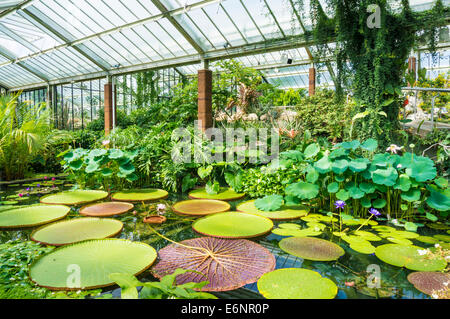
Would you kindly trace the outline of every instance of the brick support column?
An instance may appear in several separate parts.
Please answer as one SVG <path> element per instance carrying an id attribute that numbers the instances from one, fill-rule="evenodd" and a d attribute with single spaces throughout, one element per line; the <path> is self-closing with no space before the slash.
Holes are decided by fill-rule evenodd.
<path id="1" fill-rule="evenodd" d="M 199 129 L 203 131 L 203 132 L 207 129 L 212 127 L 213 123 L 212 116 L 212 70 L 198 70 L 198 111 Z"/>
<path id="2" fill-rule="evenodd" d="M 315 95 L 316 83 L 316 69 L 313 67 L 309 69 L 309 96 L 311 96 Z"/>
<path id="3" fill-rule="evenodd" d="M 106 83 L 104 87 L 104 109 L 105 131 L 105 135 L 109 135 L 114 126 L 115 126 L 113 122 L 113 109 L 115 109 L 115 99 L 113 95 L 116 92 L 113 92 L 113 84 L 111 83 Z"/>
<path id="4" fill-rule="evenodd" d="M 408 71 L 413 73 L 416 74 L 416 57 L 409 57 L 408 62 Z M 408 83 L 408 86 L 411 87 L 415 84 L 413 83 Z"/>

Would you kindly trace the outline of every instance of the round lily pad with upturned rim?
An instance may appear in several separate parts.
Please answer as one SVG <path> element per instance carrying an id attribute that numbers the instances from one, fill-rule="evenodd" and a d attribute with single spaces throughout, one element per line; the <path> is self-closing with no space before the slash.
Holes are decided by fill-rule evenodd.
<path id="1" fill-rule="evenodd" d="M 280 210 L 272 211 L 263 211 L 256 208 L 254 204 L 255 200 L 250 200 L 252 201 L 247 201 L 237 205 L 236 210 L 246 213 L 253 214 L 269 218 L 273 220 L 285 220 L 296 219 L 307 215 L 308 211 L 305 207 L 301 206 L 282 206 Z"/>
<path id="2" fill-rule="evenodd" d="M 338 245 L 332 242 L 323 239 L 306 237 L 291 237 L 280 240 L 279 245 L 280 249 L 292 255 L 305 259 L 316 261 L 329 261 L 336 260 L 345 254 L 345 251 Z"/>
<path id="3" fill-rule="evenodd" d="M 257 285 L 259 291 L 266 299 L 332 299 L 336 296 L 338 289 L 335 283 L 329 279 L 323 277 L 317 272 L 311 270 L 299 268 L 283 268 L 265 274 L 258 280 Z"/>
<path id="4" fill-rule="evenodd" d="M 24 207 L 11 209 L 0 212 L 0 228 L 22 228 L 38 226 L 52 222 L 66 217 L 71 208 L 63 205 L 34 205 Z"/>
<path id="5" fill-rule="evenodd" d="M 57 204 L 73 206 L 74 205 L 79 205 L 97 201 L 104 199 L 108 196 L 108 193 L 104 191 L 94 190 L 77 190 L 73 191 L 67 191 L 61 192 L 54 194 L 47 195 L 40 198 L 40 202 L 46 204 L 52 204 L 59 205 Z"/>
<path id="6" fill-rule="evenodd" d="M 187 200 L 185 201 L 178 202 L 172 206 L 173 211 L 183 215 L 200 216 L 208 215 L 225 212 L 230 210 L 231 206 L 230 204 L 224 201 L 216 200 Z"/>
<path id="7" fill-rule="evenodd" d="M 414 272 L 408 275 L 407 280 L 412 284 L 413 284 L 416 289 L 430 296 L 437 291 L 444 290 L 448 289 L 448 284 L 450 281 L 450 274 L 446 273 L 438 272 Z M 447 285 L 443 284 L 447 282 Z"/>
<path id="8" fill-rule="evenodd" d="M 207 193 L 205 188 L 202 188 L 194 190 L 189 193 L 189 198 L 194 199 L 212 199 L 217 200 L 230 201 L 237 200 L 243 198 L 247 194 L 243 193 L 237 193 L 233 190 L 234 189 L 221 187 L 218 193 L 219 194 L 209 194 Z"/>
<path id="9" fill-rule="evenodd" d="M 203 235 L 222 238 L 248 238 L 259 237 L 271 231 L 273 227 L 273 223 L 270 219 L 256 215 L 238 212 L 226 212 L 211 215 L 201 218 L 194 222 L 192 226 L 195 231 Z"/>
<path id="10" fill-rule="evenodd" d="M 123 228 L 123 224 L 120 220 L 86 217 L 62 221 L 46 225 L 36 230 L 31 234 L 30 238 L 34 241 L 47 245 L 56 246 L 60 246 L 74 243 L 86 240 L 95 239 L 101 239 L 115 236 L 121 232 Z"/>
<path id="11" fill-rule="evenodd" d="M 167 198 L 168 196 L 168 192 L 164 190 L 158 189 L 138 189 L 134 190 L 125 190 L 120 192 L 114 193 L 111 197 L 112 200 L 117 201 L 131 202 L 154 201 Z"/>
<path id="12" fill-rule="evenodd" d="M 84 216 L 97 217 L 107 217 L 119 215 L 126 213 L 130 211 L 134 208 L 134 204 L 123 202 L 106 202 L 102 203 L 92 204 L 84 206 L 80 209 L 79 213 Z"/>
<path id="13" fill-rule="evenodd" d="M 404 267 L 411 270 L 422 271 L 440 271 L 446 268 L 447 263 L 443 257 L 431 257 L 427 254 L 420 256 L 419 251 L 425 250 L 419 246 L 410 245 L 390 244 L 386 244 L 377 247 L 375 253 L 378 258 L 384 262 L 399 267 Z"/>
<path id="14" fill-rule="evenodd" d="M 255 282 L 263 274 L 274 270 L 276 262 L 274 256 L 269 250 L 258 244 L 252 241 L 240 239 L 234 240 L 206 237 L 202 237 L 183 241 L 179 244 L 174 243 L 158 251 L 159 261 L 152 269 L 153 274 L 158 278 L 171 274 L 178 268 L 194 270 L 202 273 L 190 272 L 175 277 L 178 285 L 190 282 L 198 282 L 209 281 L 209 284 L 202 288 L 202 291 L 225 291 L 237 289 L 247 284 Z"/>
<path id="15" fill-rule="evenodd" d="M 113 273 L 124 273 L 131 274 L 136 276 L 150 267 L 156 259 L 157 254 L 154 248 L 142 242 L 136 242 L 120 239 L 101 239 L 99 240 L 89 240 L 60 247 L 38 258 L 29 268 L 29 274 L 32 281 L 39 286 L 54 290 L 86 290 L 100 288 L 110 286 L 115 284 L 108 276 Z M 80 274 L 78 283 L 75 274 Z M 74 280 L 70 280 L 70 274 L 74 275 Z"/>

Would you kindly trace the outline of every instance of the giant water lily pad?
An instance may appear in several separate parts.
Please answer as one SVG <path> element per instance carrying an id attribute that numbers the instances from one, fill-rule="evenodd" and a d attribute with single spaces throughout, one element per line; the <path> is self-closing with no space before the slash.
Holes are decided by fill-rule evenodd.
<path id="1" fill-rule="evenodd" d="M 345 254 L 345 251 L 338 245 L 329 241 L 321 239 L 316 238 L 304 237 L 292 237 L 283 239 L 279 243 L 279 247 L 284 251 L 292 255 L 305 259 L 317 261 L 327 261 L 336 260 Z"/>
<path id="2" fill-rule="evenodd" d="M 192 226 L 195 231 L 201 234 L 208 236 L 224 238 L 249 238 L 261 236 L 271 231 L 273 227 L 273 223 L 270 219 L 260 216 L 238 212 L 227 212 L 225 213 L 219 213 L 204 217 L 194 222 Z"/>
<path id="3" fill-rule="evenodd" d="M 322 277 L 319 273 L 311 270 L 298 268 L 283 268 L 265 274 L 259 279 L 257 284 L 259 292 L 267 299 L 332 299 L 336 296 L 338 289 L 334 282 L 327 278 Z"/>
<path id="4" fill-rule="evenodd" d="M 240 204 L 236 208 L 237 210 L 246 213 L 253 214 L 269 218 L 275 220 L 286 220 L 299 218 L 308 214 L 308 209 L 302 206 L 282 206 L 281 209 L 274 211 L 263 211 L 256 208 L 254 204 L 255 200 L 251 200 Z"/>
<path id="5" fill-rule="evenodd" d="M 268 250 L 260 245 L 248 240 L 231 240 L 207 237 L 187 240 L 183 241 L 179 244 L 172 244 L 160 250 L 158 253 L 160 261 L 154 266 L 152 270 L 155 276 L 159 278 L 172 273 L 178 268 L 186 269 L 196 271 L 201 273 L 189 272 L 175 277 L 178 285 L 190 282 L 196 282 L 209 281 L 209 284 L 202 288 L 202 291 L 222 291 L 233 290 L 254 282 L 265 273 L 272 271 L 275 267 L 275 258 Z"/>
<path id="6" fill-rule="evenodd" d="M 379 259 L 389 264 L 399 267 L 404 267 L 412 270 L 421 271 L 439 271 L 445 269 L 447 265 L 447 263 L 443 257 L 433 257 L 428 254 L 421 255 L 419 252 L 424 250 L 420 247 L 412 245 L 388 244 L 377 246 L 375 253 Z"/>
<path id="7" fill-rule="evenodd" d="M 49 223 L 66 217 L 70 210 L 70 208 L 66 206 L 60 205 L 36 205 L 32 206 L 28 206 L 20 208 L 16 208 L 7 210 L 0 212 L 0 228 L 19 228 L 32 227 L 41 225 Z"/>
<path id="8" fill-rule="evenodd" d="M 154 248 L 142 242 L 136 242 L 120 239 L 102 239 L 100 240 L 90 240 L 64 246 L 56 249 L 36 260 L 30 267 L 29 271 L 31 280 L 41 287 L 45 287 L 54 290 L 70 290 L 91 289 L 109 286 L 115 284 L 108 276 L 113 273 L 124 273 L 136 275 L 141 273 L 151 266 L 156 259 L 157 254 Z"/>
<path id="9" fill-rule="evenodd" d="M 229 188 L 220 188 L 219 192 L 216 194 L 208 194 L 205 188 L 202 188 L 191 191 L 188 196 L 192 199 L 211 199 L 228 201 L 237 200 L 242 198 L 245 197 L 245 193 L 236 193 L 233 189 Z"/>
<path id="10" fill-rule="evenodd" d="M 185 215 L 201 216 L 224 212 L 229 211 L 231 207 L 228 203 L 223 201 L 217 200 L 189 200 L 183 201 L 177 203 L 173 205 L 172 209 L 176 212 Z"/>
<path id="11" fill-rule="evenodd" d="M 31 236 L 31 240 L 47 245 L 60 246 L 91 239 L 101 239 L 115 236 L 120 233 L 123 227 L 123 223 L 121 221 L 113 219 L 92 218 L 86 217 L 88 218 L 79 218 L 53 223 L 40 228 L 33 232 Z"/>
<path id="12" fill-rule="evenodd" d="M 116 201 L 135 202 L 156 201 L 168 197 L 168 192 L 164 190 L 158 189 L 138 189 L 134 190 L 127 190 L 115 193 L 111 197 L 111 199 Z"/>
<path id="13" fill-rule="evenodd" d="M 124 214 L 130 211 L 134 208 L 134 205 L 130 203 L 120 202 L 105 202 L 103 203 L 93 204 L 85 206 L 80 209 L 80 214 L 84 216 L 97 217 L 107 217 Z"/>
<path id="14" fill-rule="evenodd" d="M 450 274 L 446 273 L 436 272 L 414 272 L 409 274 L 407 278 L 409 282 L 413 284 L 416 289 L 428 295 L 431 295 L 437 291 L 445 290 L 449 289 L 448 284 L 450 281 Z M 447 285 L 443 284 L 447 282 Z"/>
<path id="15" fill-rule="evenodd" d="M 40 198 L 40 202 L 46 204 L 76 205 L 79 205 L 101 200 L 106 198 L 109 194 L 107 192 L 96 190 L 77 190 L 73 191 L 66 191 L 54 194 L 47 195 Z"/>

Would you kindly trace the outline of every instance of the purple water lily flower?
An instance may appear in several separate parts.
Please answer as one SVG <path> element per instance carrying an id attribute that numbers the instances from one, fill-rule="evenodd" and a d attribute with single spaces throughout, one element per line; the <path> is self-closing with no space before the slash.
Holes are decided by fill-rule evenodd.
<path id="1" fill-rule="evenodd" d="M 38 188 L 42 185 L 39 184 L 37 184 L 36 187 Z"/>
<path id="2" fill-rule="evenodd" d="M 377 217 L 381 215 L 381 213 L 377 210 L 375 208 L 371 208 L 369 211 L 369 213 Z"/>
<path id="3" fill-rule="evenodd" d="M 30 191 L 30 188 L 26 188 L 26 191 Z"/>
<path id="4" fill-rule="evenodd" d="M 338 209 L 343 209 L 346 205 L 345 201 L 339 200 L 334 203 L 337 210 Z"/>

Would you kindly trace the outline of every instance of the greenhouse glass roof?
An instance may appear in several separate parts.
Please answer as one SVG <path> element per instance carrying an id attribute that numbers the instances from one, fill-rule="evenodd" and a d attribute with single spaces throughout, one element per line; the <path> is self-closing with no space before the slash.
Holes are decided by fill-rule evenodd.
<path id="1" fill-rule="evenodd" d="M 202 60 L 214 60 L 236 58 L 245 64 L 263 70 L 269 82 L 276 83 L 283 87 L 304 87 L 307 83 L 307 70 L 314 52 L 313 43 L 303 33 L 311 27 L 307 12 L 298 12 L 292 0 L 76 0 L 0 0 L 0 86 L 10 89 L 23 89 L 135 72 L 140 70 L 176 67 L 179 72 L 186 74 L 195 74 Z M 319 70 L 320 77 L 327 85 L 332 86 L 333 66 L 330 61 L 323 70 Z M 428 9 L 435 1 L 425 0 L 411 0 L 411 4 L 415 10 Z M 292 65 L 286 66 L 287 57 L 293 60 Z M 304 1 L 305 8 L 309 7 L 309 1 Z M 445 0 L 445 4 L 450 4 L 450 0 Z"/>

